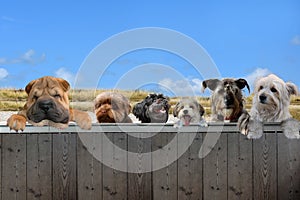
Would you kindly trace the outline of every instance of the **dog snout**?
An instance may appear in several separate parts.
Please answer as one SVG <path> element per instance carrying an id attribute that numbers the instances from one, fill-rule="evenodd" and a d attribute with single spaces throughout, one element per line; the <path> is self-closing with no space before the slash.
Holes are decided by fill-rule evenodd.
<path id="1" fill-rule="evenodd" d="M 53 101 L 49 100 L 43 100 L 45 101 L 40 101 L 38 105 L 39 105 L 39 108 L 46 112 L 50 109 L 54 107 Z"/>
<path id="2" fill-rule="evenodd" d="M 183 112 L 186 116 L 188 114 L 188 110 L 183 110 Z"/>
<path id="3" fill-rule="evenodd" d="M 225 95 L 224 100 L 225 105 L 228 106 L 232 105 L 233 103 L 233 97 L 232 99 L 231 95 Z"/>
<path id="4" fill-rule="evenodd" d="M 259 96 L 259 98 L 260 102 L 264 104 L 265 102 L 266 104 L 267 96 L 263 94 Z"/>

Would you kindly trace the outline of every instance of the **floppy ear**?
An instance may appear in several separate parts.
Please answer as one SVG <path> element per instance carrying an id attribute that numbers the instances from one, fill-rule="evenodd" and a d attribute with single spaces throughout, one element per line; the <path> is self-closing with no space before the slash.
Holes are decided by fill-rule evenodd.
<path id="1" fill-rule="evenodd" d="M 30 84 L 29 82 L 25 88 L 26 93 L 29 95 L 30 91 L 31 91 L 32 87 L 36 82 L 38 80 L 34 80 L 30 82 Z"/>
<path id="2" fill-rule="evenodd" d="M 132 112 L 135 116 L 139 118 L 143 118 L 144 115 L 143 110 L 143 104 L 142 103 L 138 103 L 134 105 Z"/>
<path id="3" fill-rule="evenodd" d="M 246 80 L 244 79 L 239 79 L 235 80 L 236 85 L 241 89 L 242 89 L 246 86 L 248 90 L 249 94 L 250 92 L 250 88 Z"/>
<path id="4" fill-rule="evenodd" d="M 203 107 L 200 103 L 197 103 L 197 104 L 199 108 L 200 117 L 201 116 L 203 116 L 205 112 L 204 108 Z"/>
<path id="5" fill-rule="evenodd" d="M 56 79 L 60 84 L 64 91 L 65 92 L 67 92 L 70 88 L 70 84 L 65 80 L 61 78 L 56 78 Z"/>
<path id="6" fill-rule="evenodd" d="M 178 102 L 173 109 L 173 116 L 176 117 L 178 116 L 178 109 L 180 102 Z"/>
<path id="7" fill-rule="evenodd" d="M 290 82 L 287 82 L 286 85 L 288 91 L 290 95 L 298 95 L 299 93 L 298 89 L 296 85 Z"/>
<path id="8" fill-rule="evenodd" d="M 210 90 L 214 91 L 219 83 L 222 82 L 218 79 L 207 79 L 209 80 L 204 80 L 202 83 L 202 88 L 201 90 L 203 94 L 204 90 L 208 87 Z"/>

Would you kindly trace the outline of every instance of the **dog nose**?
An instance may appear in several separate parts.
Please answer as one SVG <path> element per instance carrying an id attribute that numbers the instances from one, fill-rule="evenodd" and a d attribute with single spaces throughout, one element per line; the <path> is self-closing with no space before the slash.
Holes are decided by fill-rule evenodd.
<path id="1" fill-rule="evenodd" d="M 45 100 L 45 101 L 38 102 L 40 103 L 38 104 L 40 109 L 42 109 L 42 110 L 47 112 L 50 108 L 53 108 L 53 101 L 49 100 Z"/>
<path id="2" fill-rule="evenodd" d="M 264 95 L 260 95 L 259 98 L 260 102 L 262 103 L 266 103 L 267 97 Z"/>
<path id="3" fill-rule="evenodd" d="M 188 114 L 188 110 L 183 110 L 183 112 L 185 115 Z"/>
<path id="4" fill-rule="evenodd" d="M 229 95 L 225 95 L 224 100 L 224 104 L 227 106 L 229 106 L 233 104 L 233 98 Z"/>

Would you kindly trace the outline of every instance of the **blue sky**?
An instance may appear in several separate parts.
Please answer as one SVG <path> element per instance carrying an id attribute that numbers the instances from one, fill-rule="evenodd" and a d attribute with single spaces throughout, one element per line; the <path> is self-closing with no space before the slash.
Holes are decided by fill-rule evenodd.
<path id="1" fill-rule="evenodd" d="M 112 37 L 128 30 L 150 27 L 157 27 L 175 31 L 189 37 L 202 46 L 218 68 L 221 77 L 247 78 L 251 84 L 257 76 L 272 73 L 276 74 L 286 81 L 291 81 L 300 86 L 299 70 L 300 64 L 300 1 L 294 0 L 270 1 L 262 1 L 254 0 L 246 3 L 239 1 L 155 1 L 33 1 L 13 1 L 0 2 L 0 88 L 24 88 L 29 81 L 46 75 L 57 76 L 67 79 L 72 85 L 76 87 L 76 77 L 82 68 L 84 62 L 95 48 Z M 202 77 L 190 62 L 171 52 L 155 49 L 146 48 L 126 53 L 118 57 L 108 66 L 96 66 L 105 69 L 105 73 L 91 87 L 105 88 L 138 89 L 150 88 L 157 91 L 155 83 L 164 87 L 173 94 L 188 94 L 187 83 L 195 93 L 200 91 L 201 80 L 208 77 Z M 134 80 L 140 80 L 139 85 L 134 85 Z M 100 60 L 106 55 L 99 55 Z M 112 47 L 107 51 L 115 51 Z"/>

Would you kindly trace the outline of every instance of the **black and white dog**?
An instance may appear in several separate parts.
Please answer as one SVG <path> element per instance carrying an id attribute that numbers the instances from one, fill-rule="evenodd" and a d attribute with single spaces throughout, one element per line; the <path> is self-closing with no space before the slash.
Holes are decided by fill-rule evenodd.
<path id="1" fill-rule="evenodd" d="M 170 108 L 169 99 L 168 97 L 163 96 L 163 94 L 149 94 L 144 100 L 136 104 L 133 108 L 133 114 L 143 123 L 164 123 L 168 121 L 168 113 Z"/>

